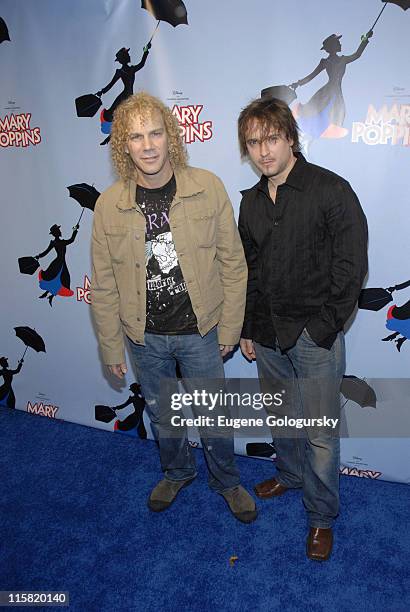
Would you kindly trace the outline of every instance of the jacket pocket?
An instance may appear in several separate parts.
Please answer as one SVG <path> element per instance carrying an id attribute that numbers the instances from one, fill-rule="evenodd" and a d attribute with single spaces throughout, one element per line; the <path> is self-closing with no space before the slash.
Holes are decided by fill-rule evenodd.
<path id="1" fill-rule="evenodd" d="M 126 258 L 128 253 L 129 258 L 129 233 L 126 229 L 118 228 L 110 228 L 106 230 L 106 236 L 111 259 L 113 263 L 122 263 Z"/>
<path id="2" fill-rule="evenodd" d="M 190 212 L 189 219 L 192 233 L 195 243 L 199 247 L 211 247 L 216 245 L 216 215 L 215 210 L 209 209 L 202 209 L 199 211 L 194 211 Z"/>

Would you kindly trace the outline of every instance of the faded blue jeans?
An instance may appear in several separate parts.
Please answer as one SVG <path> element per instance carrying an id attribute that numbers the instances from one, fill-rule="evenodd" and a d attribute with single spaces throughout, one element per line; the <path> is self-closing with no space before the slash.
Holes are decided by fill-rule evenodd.
<path id="1" fill-rule="evenodd" d="M 165 335 L 145 333 L 145 345 L 138 345 L 130 341 L 130 345 L 137 371 L 138 378 L 146 403 L 146 409 L 151 421 L 154 434 L 158 440 L 162 470 L 166 479 L 177 481 L 190 479 L 196 476 L 195 460 L 188 442 L 186 427 L 178 428 L 178 434 L 167 435 L 167 429 L 173 412 L 164 395 L 165 386 L 167 398 L 173 392 L 179 392 L 176 376 L 176 365 L 178 364 L 186 387 L 185 391 L 192 393 L 195 385 L 190 385 L 190 379 L 201 379 L 206 387 L 208 382 L 211 386 L 217 384 L 224 379 L 224 370 L 219 348 L 216 327 L 203 337 L 199 334 L 179 335 Z M 218 432 L 212 428 L 203 429 L 199 427 L 199 432 L 209 473 L 209 487 L 219 493 L 235 487 L 240 483 L 239 473 L 235 465 L 233 436 L 226 430 L 219 435 L 213 436 L 213 431 Z M 206 416 L 212 414 L 206 409 L 197 411 Z"/>
<path id="2" fill-rule="evenodd" d="M 320 418 L 324 416 L 340 420 L 341 405 L 340 400 L 340 386 L 345 370 L 345 348 L 343 331 L 339 333 L 331 349 L 327 350 L 316 345 L 310 337 L 305 329 L 293 348 L 282 354 L 279 348 L 274 349 L 255 343 L 256 360 L 262 391 L 285 390 L 283 407 L 267 408 L 268 413 L 279 419 L 285 416 L 292 418 Z M 333 430 L 329 427 L 308 427 L 303 430 L 285 430 L 276 426 L 272 432 L 277 454 L 277 473 L 275 477 L 280 483 L 289 488 L 303 488 L 303 503 L 308 512 L 309 527 L 330 528 L 339 510 L 339 487 L 340 441 L 337 429 Z"/>

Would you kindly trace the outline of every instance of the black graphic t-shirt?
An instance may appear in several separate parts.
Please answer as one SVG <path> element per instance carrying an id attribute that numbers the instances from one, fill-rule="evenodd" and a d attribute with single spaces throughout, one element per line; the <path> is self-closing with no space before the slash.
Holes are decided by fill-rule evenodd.
<path id="1" fill-rule="evenodd" d="M 198 333 L 197 322 L 178 260 L 176 251 L 169 225 L 169 210 L 176 191 L 175 177 L 173 176 L 167 184 L 160 188 L 153 189 L 137 186 L 136 199 L 146 218 L 145 249 L 147 293 L 146 310 L 146 331 L 153 333 L 168 334 L 179 334 Z"/>

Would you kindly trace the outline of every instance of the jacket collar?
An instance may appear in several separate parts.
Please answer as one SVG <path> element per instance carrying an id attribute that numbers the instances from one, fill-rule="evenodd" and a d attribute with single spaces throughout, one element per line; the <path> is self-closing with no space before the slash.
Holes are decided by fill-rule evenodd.
<path id="1" fill-rule="evenodd" d="M 300 191 L 304 190 L 306 181 L 307 179 L 308 163 L 301 152 L 295 153 L 296 161 L 284 184 L 296 189 Z M 258 190 L 267 193 L 268 191 L 268 180 L 266 176 L 262 175 L 259 181 L 252 187 L 241 191 L 242 196 L 253 190 Z"/>
<path id="2" fill-rule="evenodd" d="M 197 182 L 193 177 L 189 167 L 181 169 L 175 170 L 174 173 L 177 187 L 174 202 L 202 193 L 205 189 L 205 186 Z M 134 179 L 130 179 L 122 182 L 122 188 L 117 206 L 120 210 L 131 210 L 136 208 L 136 203 L 135 198 L 137 185 Z"/>

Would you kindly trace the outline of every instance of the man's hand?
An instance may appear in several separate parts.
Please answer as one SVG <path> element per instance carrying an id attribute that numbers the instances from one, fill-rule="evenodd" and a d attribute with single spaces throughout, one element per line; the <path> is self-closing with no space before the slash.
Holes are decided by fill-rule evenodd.
<path id="1" fill-rule="evenodd" d="M 234 347 L 234 345 L 224 345 L 220 344 L 219 346 L 221 357 L 223 358 L 231 352 L 233 351 Z"/>
<path id="2" fill-rule="evenodd" d="M 110 373 L 117 377 L 117 378 L 122 379 L 127 372 L 127 367 L 126 363 L 122 363 L 120 364 L 108 365 L 108 369 L 110 370 Z"/>
<path id="3" fill-rule="evenodd" d="M 256 355 L 252 339 L 248 339 L 242 338 L 240 340 L 240 347 L 243 354 L 247 359 L 251 361 L 255 359 L 256 359 Z"/>

